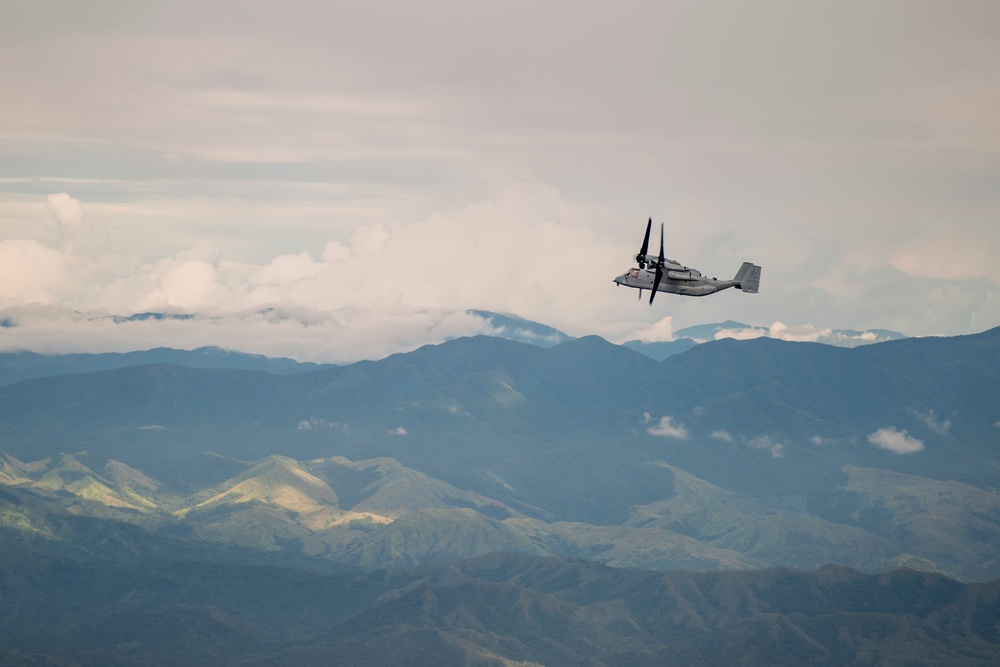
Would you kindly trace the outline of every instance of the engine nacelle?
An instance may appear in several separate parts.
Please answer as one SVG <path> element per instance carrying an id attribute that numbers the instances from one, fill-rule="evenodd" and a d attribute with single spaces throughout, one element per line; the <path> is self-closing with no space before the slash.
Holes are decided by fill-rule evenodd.
<path id="1" fill-rule="evenodd" d="M 701 279 L 701 274 L 698 270 L 689 269 L 684 271 L 680 271 L 670 270 L 665 273 L 666 277 L 670 279 L 688 281 Z"/>

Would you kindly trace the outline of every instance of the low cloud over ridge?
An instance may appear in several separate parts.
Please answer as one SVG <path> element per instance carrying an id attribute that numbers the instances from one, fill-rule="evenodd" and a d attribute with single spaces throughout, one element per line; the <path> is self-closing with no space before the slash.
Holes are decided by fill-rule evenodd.
<path id="1" fill-rule="evenodd" d="M 410 222 L 360 222 L 347 237 L 328 241 L 310 251 L 287 252 L 258 261 L 236 261 L 218 239 L 201 238 L 165 257 L 143 258 L 121 253 L 113 237 L 127 227 L 92 224 L 89 205 L 62 191 L 36 202 L 45 229 L 34 238 L 0 238 L 0 320 L 14 324 L 0 342 L 4 351 L 25 349 L 45 353 L 125 351 L 161 346 L 189 349 L 209 345 L 274 356 L 339 363 L 376 358 L 461 336 L 492 332 L 489 325 L 465 312 L 469 309 L 513 313 L 576 336 L 596 334 L 616 343 L 632 340 L 659 342 L 674 340 L 676 319 L 698 317 L 701 324 L 727 312 L 781 301 L 780 296 L 754 298 L 732 291 L 703 300 L 664 296 L 672 314 L 636 303 L 634 291 L 616 289 L 611 280 L 632 258 L 634 237 L 616 231 L 612 237 L 599 232 L 603 211 L 568 201 L 558 190 L 536 183 L 504 186 L 494 197 Z M 721 329 L 715 338 L 770 337 L 850 346 L 880 341 L 879 333 L 844 331 L 775 321 L 771 326 Z M 110 326 L 104 318 L 145 312 L 195 315 L 184 321 L 153 320 Z"/>
<path id="2" fill-rule="evenodd" d="M 342 362 L 383 356 L 422 345 L 489 331 L 488 323 L 465 312 L 469 309 L 510 312 L 570 330 L 579 316 L 588 324 L 576 324 L 580 334 L 596 333 L 612 339 L 644 326 L 621 315 L 634 309 L 634 302 L 621 300 L 609 281 L 630 251 L 603 241 L 585 224 L 589 214 L 545 186 L 511 186 L 493 198 L 407 224 L 360 223 L 348 240 L 329 240 L 317 256 L 307 252 L 281 254 L 263 263 L 232 261 L 212 240 L 202 239 L 169 256 L 151 260 L 118 254 L 98 242 L 86 222 L 85 206 L 64 192 L 49 196 L 45 205 L 52 217 L 48 240 L 0 239 L 0 317 L 15 324 L 4 341 L 5 349 L 29 349 L 42 352 L 117 351 L 162 345 L 187 348 L 205 345 L 304 359 Z M 145 312 L 195 314 L 185 321 L 154 320 L 117 327 L 104 318 Z M 575 273 L 573 291 L 551 275 L 553 247 L 568 266 L 589 268 Z"/>

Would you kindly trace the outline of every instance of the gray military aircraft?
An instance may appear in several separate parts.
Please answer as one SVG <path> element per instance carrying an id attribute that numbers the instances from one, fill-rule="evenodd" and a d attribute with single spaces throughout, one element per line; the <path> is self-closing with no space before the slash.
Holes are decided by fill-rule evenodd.
<path id="1" fill-rule="evenodd" d="M 699 271 L 683 265 L 664 256 L 663 227 L 661 223 L 661 242 L 658 256 L 647 254 L 652 221 L 650 217 L 641 248 L 635 258 L 639 266 L 614 279 L 616 284 L 639 289 L 640 300 L 644 289 L 652 290 L 648 303 L 652 304 L 655 294 L 659 291 L 689 296 L 704 296 L 732 287 L 739 287 L 743 292 L 758 293 L 761 267 L 749 262 L 743 263 L 733 280 L 721 280 L 705 277 Z"/>

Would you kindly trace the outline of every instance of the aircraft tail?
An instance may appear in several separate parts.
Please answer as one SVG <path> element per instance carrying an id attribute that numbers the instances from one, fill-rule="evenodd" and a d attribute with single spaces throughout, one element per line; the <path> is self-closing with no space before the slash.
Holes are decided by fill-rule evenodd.
<path id="1" fill-rule="evenodd" d="M 748 293 L 758 293 L 761 270 L 761 267 L 749 262 L 744 262 L 737 273 L 734 279 L 738 283 L 741 290 Z"/>

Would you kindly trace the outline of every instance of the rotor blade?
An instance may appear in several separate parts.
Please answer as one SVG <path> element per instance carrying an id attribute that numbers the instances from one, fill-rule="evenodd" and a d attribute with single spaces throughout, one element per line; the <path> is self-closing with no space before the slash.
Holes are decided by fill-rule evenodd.
<path id="1" fill-rule="evenodd" d="M 656 267 L 655 277 L 649 301 L 650 305 L 652 304 L 659 285 L 664 275 L 661 266 L 658 264 Z"/>
<path id="2" fill-rule="evenodd" d="M 664 228 L 661 222 L 661 230 L 660 249 L 658 259 L 658 267 L 662 268 L 663 264 L 665 263 L 664 248 Z"/>
<path id="3" fill-rule="evenodd" d="M 649 218 L 642 245 L 640 250 L 635 259 L 640 263 L 641 268 L 645 268 L 645 258 L 648 252 L 648 245 L 652 222 L 650 218 Z"/>
<path id="4" fill-rule="evenodd" d="M 664 230 L 662 222 L 661 225 L 661 230 L 660 249 L 657 263 L 655 269 L 655 277 L 650 297 L 649 303 L 651 305 L 658 289 L 658 287 L 664 275 L 663 268 L 665 262 L 664 251 Z"/>

